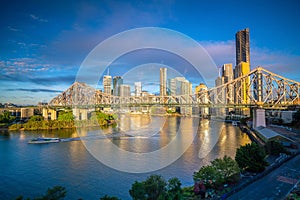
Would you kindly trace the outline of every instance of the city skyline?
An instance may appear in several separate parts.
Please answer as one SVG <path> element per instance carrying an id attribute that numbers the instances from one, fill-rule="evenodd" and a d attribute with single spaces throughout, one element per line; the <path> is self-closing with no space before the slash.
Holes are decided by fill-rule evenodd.
<path id="1" fill-rule="evenodd" d="M 158 4 L 153 2 L 146 3 L 142 2 L 137 3 L 133 1 L 125 2 L 97 1 L 83 2 L 79 1 L 58 3 L 28 1 L 20 2 L 7 1 L 3 3 L 1 14 L 3 20 L 0 23 L 1 32 L 0 69 L 0 102 L 10 102 L 18 104 L 35 104 L 40 101 L 48 101 L 66 89 L 75 81 L 76 75 L 81 63 L 87 55 L 98 43 L 115 34 L 129 29 L 147 26 L 162 27 L 172 29 L 183 33 L 195 40 L 207 50 L 217 66 L 221 66 L 225 63 L 235 63 L 235 39 L 234 34 L 238 31 L 249 27 L 251 32 L 251 69 L 261 66 L 273 72 L 294 80 L 299 81 L 300 49 L 298 45 L 300 40 L 297 36 L 300 32 L 297 21 L 299 13 L 297 11 L 298 1 L 266 1 L 258 3 L 254 1 L 244 2 L 244 6 L 248 11 L 241 9 L 233 2 L 228 1 L 222 2 L 199 2 L 193 1 L 189 3 L 162 1 Z M 120 66 L 126 66 L 133 61 L 128 59 L 126 63 L 114 63 Z M 195 80 L 189 80 L 196 86 L 200 83 Z M 188 70 L 185 75 L 188 79 L 191 74 Z M 117 74 L 112 69 L 111 75 Z M 163 57 L 160 63 L 164 63 Z M 120 75 L 124 75 L 122 69 Z"/>

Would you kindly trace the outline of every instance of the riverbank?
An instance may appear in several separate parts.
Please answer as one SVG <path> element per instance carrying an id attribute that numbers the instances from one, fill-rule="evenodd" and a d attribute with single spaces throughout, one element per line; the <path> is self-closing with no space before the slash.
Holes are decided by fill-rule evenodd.
<path id="1" fill-rule="evenodd" d="M 27 122 L 23 123 L 18 122 L 11 125 L 7 128 L 11 131 L 20 130 L 48 130 L 69 129 L 88 127 L 101 127 L 108 126 L 116 124 L 116 119 L 115 115 L 98 112 L 94 112 L 92 116 L 88 119 L 84 120 L 76 120 L 73 115 L 72 112 L 61 112 L 63 113 L 59 114 L 57 119 L 55 120 L 46 120 L 40 115 L 35 115 L 30 118 Z"/>

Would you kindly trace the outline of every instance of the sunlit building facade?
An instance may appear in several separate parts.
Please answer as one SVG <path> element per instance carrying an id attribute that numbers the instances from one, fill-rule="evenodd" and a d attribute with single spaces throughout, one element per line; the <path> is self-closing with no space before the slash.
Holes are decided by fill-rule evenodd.
<path id="1" fill-rule="evenodd" d="M 197 102 L 201 104 L 208 104 L 209 102 L 208 94 L 208 90 L 207 86 L 203 83 L 200 83 L 199 85 L 195 87 L 195 93 L 197 97 Z M 198 113 L 202 116 L 208 116 L 209 114 L 209 107 L 203 107 L 205 106 L 201 107 L 199 111 L 201 111 Z"/>
<path id="2" fill-rule="evenodd" d="M 103 92 L 107 94 L 111 94 L 112 88 L 111 89 L 112 77 L 109 75 L 105 75 L 103 78 Z"/>
<path id="3" fill-rule="evenodd" d="M 166 96 L 167 94 L 167 68 L 160 68 L 160 95 L 162 96 Z"/>
<path id="4" fill-rule="evenodd" d="M 135 89 L 135 96 L 141 96 L 142 90 L 142 83 L 140 82 L 136 82 L 134 83 Z"/>

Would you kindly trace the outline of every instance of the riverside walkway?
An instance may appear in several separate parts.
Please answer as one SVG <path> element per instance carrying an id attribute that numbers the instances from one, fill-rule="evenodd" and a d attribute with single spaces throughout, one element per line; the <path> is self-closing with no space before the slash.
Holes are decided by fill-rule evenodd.
<path id="1" fill-rule="evenodd" d="M 227 198 L 229 200 L 241 200 L 246 199 L 244 200 L 252 199 L 275 200 L 284 199 L 285 197 L 300 179 L 300 155 L 297 156 L 288 161 L 278 168 L 268 174 L 264 177 L 254 182 L 243 189 Z"/>

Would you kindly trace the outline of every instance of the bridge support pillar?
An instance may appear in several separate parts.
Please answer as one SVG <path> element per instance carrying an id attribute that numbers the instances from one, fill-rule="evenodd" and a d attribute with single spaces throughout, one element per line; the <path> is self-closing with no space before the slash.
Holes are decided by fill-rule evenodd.
<path id="1" fill-rule="evenodd" d="M 266 127 L 265 111 L 264 109 L 254 109 L 253 112 L 253 128 L 256 128 L 260 126 Z"/>

